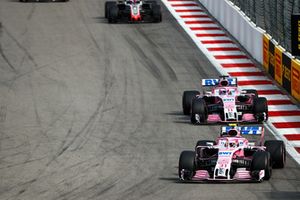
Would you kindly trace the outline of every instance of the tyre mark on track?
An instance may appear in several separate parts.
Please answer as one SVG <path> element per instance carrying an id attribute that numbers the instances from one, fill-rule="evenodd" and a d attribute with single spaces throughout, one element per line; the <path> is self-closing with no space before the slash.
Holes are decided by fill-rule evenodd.
<path id="1" fill-rule="evenodd" d="M 5 105 L 1 106 L 0 107 L 0 123 L 4 123 L 6 120 L 7 110 L 7 106 Z"/>
<path id="2" fill-rule="evenodd" d="M 72 59 L 70 58 L 75 57 L 79 54 L 73 54 L 75 55 L 70 55 L 70 56 L 58 59 L 50 63 L 43 65 L 42 65 L 23 73 L 20 73 L 14 77 L 10 79 L 3 81 L 0 80 L 1 85 L 2 84 L 5 84 L 7 82 L 13 82 L 10 84 L 12 84 L 19 79 L 23 77 L 33 73 L 34 72 L 35 72 L 39 71 L 45 68 L 52 67 L 50 66 L 57 64 L 55 63 L 60 63 L 58 62 L 68 59 Z M 20 65 L 21 67 L 24 60 L 24 59 L 21 60 L 23 60 Z M 43 76 L 42 73 L 41 76 Z"/>
<path id="3" fill-rule="evenodd" d="M 9 32 L 5 26 L 2 26 L 4 31 L 6 32 L 6 33 L 16 44 L 25 54 L 32 63 L 36 69 L 37 67 L 38 69 L 38 65 L 33 57 L 25 47 L 14 37 L 12 33 Z"/>
<path id="4" fill-rule="evenodd" d="M 36 5 L 35 4 L 31 4 L 32 6 L 32 7 L 27 17 L 27 20 L 31 20 L 32 17 L 35 11 L 36 7 Z"/>
<path id="5" fill-rule="evenodd" d="M 94 123 L 95 123 L 97 118 L 101 112 L 101 108 L 105 105 L 104 104 L 107 100 L 109 92 L 113 86 L 113 82 L 111 78 L 110 71 L 110 62 L 107 60 L 105 60 L 106 65 L 105 68 L 104 83 L 105 83 L 104 87 L 105 87 L 104 97 L 98 101 L 97 106 L 95 110 L 84 125 L 83 125 L 82 129 L 78 131 L 72 139 L 66 145 L 66 141 L 64 141 L 62 146 L 55 156 L 53 160 L 47 164 L 49 165 L 54 160 L 59 157 L 65 152 L 74 144 L 76 145 L 75 146 L 72 150 L 73 151 L 77 150 L 80 146 L 81 144 L 85 142 L 86 141 L 80 141 L 81 139 L 79 138 L 83 133 L 86 136 L 82 138 L 84 140 L 88 137 L 86 137 Z M 74 5 L 73 5 L 75 10 L 78 10 L 79 15 L 82 20 L 83 23 L 86 28 L 85 30 L 86 30 L 94 46 L 100 54 L 101 52 L 102 54 L 102 50 L 97 41 L 90 30 L 80 7 L 77 2 L 76 6 Z M 70 129 L 67 135 L 67 138 L 70 134 L 72 130 Z M 78 143 L 79 144 L 75 144 L 77 141 Z"/>
<path id="6" fill-rule="evenodd" d="M 157 80 L 162 81 L 163 81 L 162 75 L 160 70 L 159 69 L 152 60 L 150 60 L 141 47 L 132 39 L 127 35 L 124 36 L 125 39 L 132 48 L 136 50 L 135 51 L 141 58 L 144 62 L 140 62 L 142 63 L 146 63 L 144 65 L 146 68 Z"/>
<path id="7" fill-rule="evenodd" d="M 178 80 L 176 74 L 172 68 L 166 60 L 162 55 L 159 48 L 156 44 L 145 32 L 142 28 L 138 26 L 137 29 L 138 32 L 144 37 L 147 42 L 148 40 L 149 45 L 151 45 L 152 46 L 151 51 L 155 57 L 156 58 L 161 62 L 164 67 L 164 68 L 167 72 L 167 73 L 172 81 L 176 81 Z"/>
<path id="8" fill-rule="evenodd" d="M 2 49 L 2 44 L 0 40 L 0 54 L 1 56 L 10 68 L 14 73 L 17 73 L 17 71 L 13 64 L 12 64 L 5 54 L 3 48 Z M 0 38 L 2 38 L 3 34 L 3 26 L 1 22 L 0 23 Z"/>

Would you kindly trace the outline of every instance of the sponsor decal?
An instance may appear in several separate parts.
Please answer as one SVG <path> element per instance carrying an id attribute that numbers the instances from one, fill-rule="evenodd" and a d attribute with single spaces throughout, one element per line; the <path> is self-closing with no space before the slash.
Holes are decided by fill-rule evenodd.
<path id="1" fill-rule="evenodd" d="M 233 98 L 224 98 L 223 101 L 226 102 L 232 102 L 236 100 Z"/>
<path id="2" fill-rule="evenodd" d="M 202 85 L 205 86 L 214 86 L 219 84 L 219 79 L 202 79 Z M 231 86 L 238 84 L 236 83 L 236 79 L 234 78 L 229 78 L 225 80 L 229 81 L 228 82 L 230 87 Z"/>
<path id="3" fill-rule="evenodd" d="M 291 87 L 292 95 L 298 100 L 300 100 L 300 63 L 298 61 L 294 60 L 292 60 L 292 64 L 291 77 Z"/>
<path id="4" fill-rule="evenodd" d="M 237 130 L 238 128 L 238 132 L 239 130 L 241 134 L 248 135 L 248 134 L 251 135 L 257 135 L 261 134 L 263 129 L 262 128 L 261 126 L 242 126 L 240 127 L 236 127 Z M 222 132 L 226 132 L 226 133 L 230 130 L 234 128 L 231 126 L 225 126 L 223 127 L 222 128 Z"/>
<path id="5" fill-rule="evenodd" d="M 262 127 L 256 126 L 245 126 L 241 128 L 241 134 L 248 135 L 257 135 L 262 133 Z"/>
<path id="6" fill-rule="evenodd" d="M 207 86 L 213 86 L 218 84 L 219 82 L 219 80 L 217 79 L 205 79 L 204 81 L 204 85 Z"/>
<path id="7" fill-rule="evenodd" d="M 266 34 L 264 34 L 263 39 L 263 65 L 266 71 L 268 71 L 269 63 L 269 46 L 270 36 L 269 36 Z"/>
<path id="8" fill-rule="evenodd" d="M 282 54 L 284 50 L 279 46 L 276 46 L 275 49 L 275 79 L 281 86 L 282 84 L 283 75 L 282 58 Z"/>
<path id="9" fill-rule="evenodd" d="M 233 153 L 231 152 L 227 152 L 229 151 L 224 152 L 226 151 L 222 151 L 217 154 L 220 156 L 229 156 Z"/>

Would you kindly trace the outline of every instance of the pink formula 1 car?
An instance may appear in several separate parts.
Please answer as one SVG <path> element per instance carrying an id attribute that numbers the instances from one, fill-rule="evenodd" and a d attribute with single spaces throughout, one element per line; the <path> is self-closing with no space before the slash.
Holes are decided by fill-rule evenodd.
<path id="1" fill-rule="evenodd" d="M 268 119 L 268 110 L 267 99 L 263 97 L 259 97 L 256 90 L 240 90 L 237 86 L 237 79 L 221 75 L 219 79 L 202 79 L 202 86 L 205 87 L 212 86 L 213 88 L 209 91 L 204 91 L 202 95 L 197 91 L 185 91 L 183 94 L 182 101 L 183 113 L 186 115 L 191 115 L 191 121 L 193 124 L 227 122 L 250 122 L 261 123 Z"/>
<path id="2" fill-rule="evenodd" d="M 161 8 L 160 5 L 158 5 L 156 1 L 150 0 L 152 1 L 136 0 L 121 0 L 117 1 L 106 1 L 105 4 L 105 17 L 107 18 L 109 23 L 116 23 L 121 21 L 126 22 L 161 22 L 162 20 Z"/>
<path id="3" fill-rule="evenodd" d="M 275 140 L 264 141 L 264 130 L 262 126 L 245 126 L 239 127 L 235 125 L 230 125 L 222 127 L 220 136 L 216 141 L 202 140 L 198 141 L 195 148 L 195 151 L 183 151 L 180 156 L 179 163 L 179 179 L 185 181 L 259 181 L 271 179 L 272 168 L 284 168 L 286 157 L 286 150 L 283 141 Z M 259 141 L 250 141 L 241 135 L 246 135 L 254 137 L 257 135 L 261 136 Z"/>

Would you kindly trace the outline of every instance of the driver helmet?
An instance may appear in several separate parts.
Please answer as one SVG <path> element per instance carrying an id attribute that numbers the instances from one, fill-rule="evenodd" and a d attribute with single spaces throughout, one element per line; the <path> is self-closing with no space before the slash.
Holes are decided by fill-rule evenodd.
<path id="1" fill-rule="evenodd" d="M 226 95 L 226 89 L 219 89 L 219 95 Z"/>
<path id="2" fill-rule="evenodd" d="M 228 135 L 233 137 L 238 135 L 238 131 L 236 129 L 232 129 L 228 131 Z"/>

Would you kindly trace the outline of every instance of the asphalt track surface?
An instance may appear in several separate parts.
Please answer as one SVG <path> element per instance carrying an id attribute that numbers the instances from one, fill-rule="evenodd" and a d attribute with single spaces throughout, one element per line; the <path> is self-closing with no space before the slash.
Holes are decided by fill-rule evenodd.
<path id="1" fill-rule="evenodd" d="M 141 199 L 145 200 L 176 199 L 300 199 L 300 168 L 292 158 L 288 157 L 286 168 L 282 170 L 273 170 L 273 176 L 270 181 L 257 184 L 250 183 L 238 184 L 183 184 L 178 181 L 177 170 L 179 154 L 182 150 L 192 149 L 198 139 L 215 139 L 220 126 L 194 126 L 189 123 L 189 118 L 181 115 L 181 96 L 183 90 L 200 88 L 200 79 L 218 76 L 217 72 L 163 6 L 163 22 L 159 24 L 119 24 L 109 25 L 104 18 L 104 1 L 94 0 L 72 0 L 67 3 L 19 3 L 18 1 L 0 0 L 0 9 L 1 33 L 0 38 L 0 180 L 0 199 L 37 199 L 46 200 L 83 199 L 128 200 Z M 271 134 L 267 132 L 267 138 L 272 138 Z"/>

